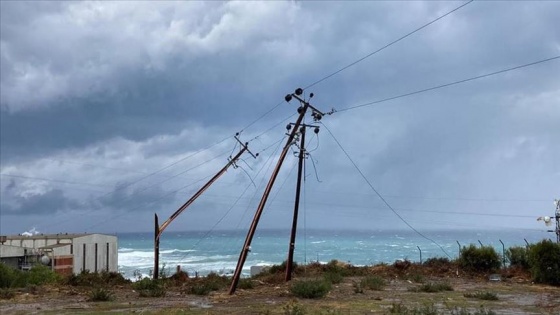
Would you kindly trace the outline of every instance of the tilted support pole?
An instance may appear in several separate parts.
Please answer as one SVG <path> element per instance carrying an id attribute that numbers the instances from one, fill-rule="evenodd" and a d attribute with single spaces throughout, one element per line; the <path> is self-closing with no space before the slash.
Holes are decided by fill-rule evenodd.
<path id="1" fill-rule="evenodd" d="M 169 225 L 175 219 L 188 207 L 206 190 L 221 176 L 225 173 L 230 166 L 234 164 L 245 151 L 249 152 L 255 159 L 257 155 L 255 155 L 248 150 L 248 143 L 243 143 L 238 139 L 236 134 L 235 138 L 242 146 L 241 150 L 233 157 L 229 159 L 228 163 L 202 187 L 186 202 L 180 207 L 164 222 L 158 227 L 158 218 L 156 213 L 155 216 L 155 226 L 154 249 L 154 267 L 153 278 L 158 280 L 159 274 L 159 253 L 160 237 L 163 232 Z"/>
<path id="2" fill-rule="evenodd" d="M 288 94 L 285 99 L 288 103 L 293 98 L 299 100 L 302 106 L 298 108 L 299 117 L 294 124 L 287 141 L 281 153 L 276 166 L 266 187 L 260 202 L 256 211 L 238 260 L 237 266 L 233 276 L 231 285 L 229 291 L 229 295 L 235 293 L 237 285 L 239 281 L 245 261 L 250 250 L 251 243 L 264 208 L 268 199 L 270 193 L 287 153 L 302 122 L 308 108 L 313 109 L 313 115 L 325 115 L 298 96 L 303 93 L 303 89 L 297 89 L 295 94 Z"/>

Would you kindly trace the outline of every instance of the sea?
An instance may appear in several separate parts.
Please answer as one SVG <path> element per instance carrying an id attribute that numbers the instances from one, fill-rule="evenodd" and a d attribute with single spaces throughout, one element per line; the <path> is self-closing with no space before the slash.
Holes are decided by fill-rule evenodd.
<path id="1" fill-rule="evenodd" d="M 415 232 L 407 230 L 312 230 L 298 231 L 295 245 L 294 260 L 300 264 L 315 262 L 325 263 L 334 259 L 357 266 L 372 265 L 383 263 L 391 264 L 397 260 L 406 260 L 420 262 L 433 257 L 446 257 L 453 260 L 458 257 L 460 247 L 472 244 L 479 246 L 493 246 L 501 256 L 508 247 L 521 246 L 547 239 L 555 240 L 555 234 L 544 231 L 517 229 L 503 229 L 501 230 L 448 230 Z M 164 266 L 167 273 L 172 275 L 178 266 L 189 274 L 203 276 L 213 272 L 224 275 L 231 275 L 235 269 L 247 232 L 239 230 L 200 232 L 196 231 L 182 232 L 167 232 L 162 235 L 160 241 L 160 266 Z M 118 233 L 118 258 L 119 272 L 131 280 L 151 276 L 154 262 L 153 233 Z M 287 259 L 290 230 L 257 230 L 251 244 L 251 249 L 242 271 L 243 276 L 249 276 L 251 266 L 261 266 L 279 264 Z"/>

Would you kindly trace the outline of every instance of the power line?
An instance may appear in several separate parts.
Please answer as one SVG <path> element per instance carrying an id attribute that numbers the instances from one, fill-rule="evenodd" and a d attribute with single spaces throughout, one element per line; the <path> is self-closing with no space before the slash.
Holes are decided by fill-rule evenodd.
<path id="1" fill-rule="evenodd" d="M 460 80 L 436 86 L 415 91 L 387 98 L 366 103 L 348 107 L 335 111 L 338 112 L 342 112 L 359 108 L 376 104 L 409 96 L 426 92 L 442 88 L 460 84 L 471 81 L 503 73 L 520 69 L 555 60 L 560 58 L 560 55 L 553 57 L 517 66 L 493 72 Z"/>
<path id="2" fill-rule="evenodd" d="M 351 63 L 328 75 L 324 77 L 305 87 L 304 90 L 316 85 L 341 72 L 355 65 L 377 53 L 408 37 L 447 16 L 464 7 L 475 0 L 471 0 L 463 4 L 429 22 L 399 38 L 372 52 L 361 58 Z"/>
<path id="3" fill-rule="evenodd" d="M 400 215 L 386 200 L 374 187 L 357 165 L 347 152 L 342 146 L 341 144 L 330 130 L 325 124 L 321 122 L 321 123 L 325 128 L 339 147 L 343 152 L 361 176 L 368 185 L 390 210 L 404 223 L 412 230 L 425 239 L 437 245 L 450 259 L 451 257 L 444 248 L 440 245 L 434 240 L 426 236 L 422 233 L 417 230 Z"/>

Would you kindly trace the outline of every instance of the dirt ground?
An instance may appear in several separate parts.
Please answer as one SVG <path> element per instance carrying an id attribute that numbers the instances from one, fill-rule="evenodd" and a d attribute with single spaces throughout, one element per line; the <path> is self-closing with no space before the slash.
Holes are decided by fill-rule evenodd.
<path id="1" fill-rule="evenodd" d="M 274 284 L 261 279 L 252 280 L 255 288 L 243 290 L 239 288 L 234 295 L 229 295 L 225 287 L 206 296 L 188 295 L 181 285 L 167 286 L 166 297 L 152 298 L 140 297 L 130 284 L 107 288 L 116 296 L 112 302 L 90 302 L 89 298 L 92 288 L 67 286 L 43 286 L 18 290 L 12 299 L 0 299 L 0 314 L 100 314 L 107 313 L 120 314 L 125 313 L 148 314 L 345 314 L 389 314 L 398 304 L 408 309 L 436 308 L 441 314 L 462 314 L 458 310 L 481 314 L 492 310 L 495 314 L 560 314 L 560 287 L 532 284 L 527 275 L 511 273 L 502 273 L 499 281 L 491 281 L 488 275 L 470 275 L 451 270 L 438 271 L 412 268 L 405 271 L 387 267 L 371 267 L 370 273 L 385 278 L 386 286 L 381 291 L 365 290 L 361 293 L 356 293 L 355 284 L 361 280 L 363 275 L 345 277 L 342 282 L 334 285 L 326 297 L 318 299 L 305 299 L 297 298 L 290 293 L 289 284 L 281 282 Z M 454 290 L 434 293 L 415 292 L 410 289 L 420 286 L 419 279 L 423 282 L 449 283 Z M 497 295 L 498 300 L 492 301 L 464 297 L 475 292 L 490 292 Z M 317 278 L 316 274 L 298 274 L 295 280 L 307 278 Z"/>

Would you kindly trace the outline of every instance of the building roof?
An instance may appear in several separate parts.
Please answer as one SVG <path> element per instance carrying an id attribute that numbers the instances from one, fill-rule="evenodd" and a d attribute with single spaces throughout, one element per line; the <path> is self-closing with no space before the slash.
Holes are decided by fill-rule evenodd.
<path id="1" fill-rule="evenodd" d="M 38 234 L 30 236 L 21 235 L 9 235 L 7 236 L 7 240 L 23 240 L 44 239 L 70 239 L 87 236 L 94 235 L 105 235 L 107 234 L 91 233 L 85 233 L 81 234 L 77 233 L 60 233 L 56 234 Z M 111 235 L 106 235 L 109 236 L 113 236 Z"/>

